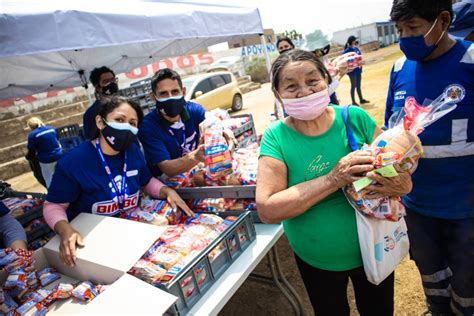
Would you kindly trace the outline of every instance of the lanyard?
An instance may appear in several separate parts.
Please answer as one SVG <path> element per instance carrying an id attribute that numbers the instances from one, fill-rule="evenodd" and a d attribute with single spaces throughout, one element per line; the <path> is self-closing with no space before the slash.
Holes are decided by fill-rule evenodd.
<path id="1" fill-rule="evenodd" d="M 126 192 L 126 187 L 125 189 L 126 184 L 127 172 L 127 152 L 125 152 L 125 162 L 124 160 L 122 179 L 121 186 L 121 190 L 119 190 L 115 182 L 113 177 L 109 166 L 104 156 L 100 146 L 99 140 L 97 137 L 96 142 L 96 149 L 101 159 L 102 164 L 107 174 L 112 185 L 114 190 L 111 190 L 112 200 L 117 196 L 118 201 L 119 209 L 123 210 L 125 196 Z"/>
<path id="2" fill-rule="evenodd" d="M 182 129 L 183 136 L 183 140 L 182 144 L 179 143 L 177 135 L 172 131 L 172 128 L 168 128 L 168 131 L 174 138 L 179 149 L 180 146 L 182 150 L 182 156 L 183 156 L 189 153 L 190 151 L 186 146 L 186 131 L 184 123 Z"/>

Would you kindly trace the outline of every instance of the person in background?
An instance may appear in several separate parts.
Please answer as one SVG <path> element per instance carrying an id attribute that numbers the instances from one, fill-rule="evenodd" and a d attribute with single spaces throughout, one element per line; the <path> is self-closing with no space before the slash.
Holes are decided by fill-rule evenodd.
<path id="1" fill-rule="evenodd" d="M 259 217 L 266 223 L 282 223 L 295 257 L 298 267 L 316 315 L 350 315 L 347 297 L 347 285 L 350 278 L 354 287 L 357 307 L 360 315 L 388 316 L 393 314 L 394 277 L 393 273 L 377 286 L 369 282 L 364 271 L 357 230 L 355 211 L 349 203 L 341 189 L 364 175 L 376 181 L 363 193 L 372 198 L 387 196 L 401 196 L 411 191 L 411 180 L 409 174 L 401 173 L 396 178 L 385 178 L 373 173 L 373 157 L 366 151 L 351 152 L 341 107 L 330 105 L 328 88 L 330 77 L 322 62 L 313 53 L 295 49 L 278 57 L 272 65 L 272 87 L 274 94 L 288 115 L 285 119 L 275 122 L 265 131 L 261 144 L 257 178 L 256 200 Z M 371 143 L 381 132 L 373 120 L 362 108 L 348 107 L 348 123 L 359 146 Z"/>
<path id="2" fill-rule="evenodd" d="M 463 0 L 453 4 L 453 8 L 454 18 L 448 30 L 449 34 L 453 36 L 456 39 L 463 39 L 467 41 L 474 42 L 474 0 Z"/>
<path id="3" fill-rule="evenodd" d="M 295 48 L 295 46 L 289 37 L 282 37 L 277 40 L 276 46 L 279 53 L 280 54 L 281 54 Z"/>
<path id="4" fill-rule="evenodd" d="M 36 156 L 40 164 L 42 174 L 47 188 L 49 187 L 55 168 L 57 161 L 62 157 L 62 148 L 58 140 L 55 128 L 45 125 L 41 119 L 37 117 L 33 117 L 28 120 L 27 125 L 32 131 L 28 136 L 28 140 L 27 144 L 28 152 L 25 159 L 32 160 Z"/>
<path id="5" fill-rule="evenodd" d="M 414 97 L 419 104 L 424 104 L 426 100 L 434 100 L 444 92 L 456 98 L 456 109 L 426 128 L 420 136 L 423 147 L 423 155 L 413 176 L 413 191 L 402 198 L 407 210 L 406 220 L 411 247 L 411 253 L 420 273 L 428 305 L 427 315 L 474 315 L 474 125 L 474 43 L 452 39 L 447 33 L 453 17 L 452 0 L 394 0 L 390 14 L 400 36 L 400 48 L 405 56 L 396 61 L 391 72 L 385 114 L 385 125 L 387 126 L 391 116 L 401 111 L 407 97 Z"/>
<path id="6" fill-rule="evenodd" d="M 351 88 L 350 92 L 351 96 L 352 104 L 359 106 L 355 99 L 355 93 L 356 89 L 361 104 L 371 103 L 370 101 L 363 98 L 362 93 L 361 85 L 362 75 L 362 67 L 358 67 L 351 71 L 348 75 L 350 79 L 351 84 Z M 354 52 L 359 55 L 363 55 L 358 47 L 359 43 L 357 38 L 354 36 L 350 36 L 347 41 L 345 48 L 342 54 L 345 54 L 350 52 Z"/>
<path id="7" fill-rule="evenodd" d="M 179 208 L 192 217 L 193 213 L 175 191 L 152 177 L 136 139 L 139 125 L 143 119 L 143 112 L 139 105 L 122 97 L 111 97 L 99 106 L 96 118 L 96 132 L 91 141 L 84 142 L 63 157 L 59 162 L 47 195 L 43 210 L 44 218 L 50 227 L 61 237 L 60 252 L 62 261 L 71 266 L 75 265 L 75 257 L 76 245 L 80 246 L 84 245 L 81 235 L 69 222 L 79 214 L 83 212 L 106 216 L 118 216 L 121 212 L 138 207 L 140 191 L 143 187 L 144 192 L 153 198 L 166 199 L 175 210 Z"/>
<path id="8" fill-rule="evenodd" d="M 92 139 L 96 131 L 95 132 L 96 127 L 95 120 L 97 113 L 97 111 L 102 99 L 105 97 L 109 97 L 114 95 L 118 92 L 118 88 L 117 79 L 114 72 L 109 68 L 105 66 L 93 69 L 90 74 L 90 80 L 95 89 L 96 100 L 85 112 L 83 116 L 83 125 L 84 137 L 88 140 Z"/>
<path id="9" fill-rule="evenodd" d="M 24 230 L 20 223 L 9 214 L 9 210 L 1 200 L 0 203 L 0 249 L 7 247 L 14 249 L 27 249 L 27 238 Z"/>

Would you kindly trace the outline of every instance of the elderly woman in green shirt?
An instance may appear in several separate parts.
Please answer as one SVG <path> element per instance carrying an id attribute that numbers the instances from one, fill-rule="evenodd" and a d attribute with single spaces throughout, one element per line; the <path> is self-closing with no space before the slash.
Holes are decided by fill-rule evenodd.
<path id="1" fill-rule="evenodd" d="M 285 120 L 276 122 L 267 129 L 262 139 L 257 182 L 257 206 L 260 217 L 267 223 L 283 222 L 285 232 L 295 255 L 296 260 L 316 315 L 349 315 L 349 306 L 347 300 L 347 285 L 350 277 L 354 287 L 358 311 L 362 315 L 393 315 L 393 292 L 394 278 L 393 274 L 377 286 L 368 282 L 363 269 L 356 224 L 355 212 L 340 189 L 365 175 L 377 182 L 365 189 L 369 198 L 384 196 L 401 196 L 411 191 L 411 178 L 407 173 L 388 179 L 373 173 L 373 157 L 365 151 L 351 152 L 340 107 L 329 104 L 328 82 L 329 74 L 320 60 L 311 53 L 299 50 L 293 50 L 276 58 L 272 68 L 272 87 L 277 100 L 289 116 Z M 370 143 L 382 132 L 362 108 L 350 107 L 348 123 L 359 146 Z"/>

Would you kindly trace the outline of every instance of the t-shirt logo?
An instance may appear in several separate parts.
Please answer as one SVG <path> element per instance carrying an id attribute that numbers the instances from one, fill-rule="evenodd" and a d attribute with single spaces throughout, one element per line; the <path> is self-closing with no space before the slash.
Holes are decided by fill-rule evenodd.
<path id="1" fill-rule="evenodd" d="M 404 100 L 407 92 L 404 90 L 400 90 L 402 91 L 398 91 L 395 93 L 394 100 Z"/>
<path id="2" fill-rule="evenodd" d="M 118 202 L 116 197 L 114 200 L 104 201 L 94 203 L 92 207 L 92 214 L 109 216 L 113 216 L 120 212 Z M 131 195 L 126 195 L 124 203 L 124 210 L 130 209 L 138 206 L 139 194 L 139 190 L 135 194 Z"/>
<path id="3" fill-rule="evenodd" d="M 115 137 L 113 136 L 108 136 L 107 139 L 108 140 L 110 144 L 114 145 L 115 143 Z"/>
<path id="4" fill-rule="evenodd" d="M 444 92 L 449 99 L 450 103 L 457 103 L 463 100 L 465 96 L 465 89 L 462 85 L 455 84 L 448 86 L 444 91 Z"/>
<path id="5" fill-rule="evenodd" d="M 307 168 L 305 174 L 305 181 L 313 179 L 325 174 L 325 171 L 329 168 L 330 164 L 331 163 L 327 161 L 327 162 L 323 161 L 323 159 L 322 155 L 317 155 L 311 162 Z"/>

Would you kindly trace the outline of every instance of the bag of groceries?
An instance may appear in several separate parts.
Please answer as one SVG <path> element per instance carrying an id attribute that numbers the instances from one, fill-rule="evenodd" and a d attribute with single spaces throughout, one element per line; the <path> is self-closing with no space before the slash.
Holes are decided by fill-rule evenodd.
<path id="1" fill-rule="evenodd" d="M 373 171 L 385 177 L 395 177 L 400 172 L 407 172 L 411 174 L 417 169 L 417 163 L 423 152 L 422 145 L 418 136 L 426 127 L 455 109 L 456 96 L 450 93 L 450 89 L 446 89 L 444 93 L 427 106 L 420 106 L 413 97 L 407 97 L 403 109 L 391 116 L 388 129 L 376 138 L 371 145 L 364 145 L 361 149 L 371 152 L 375 158 Z M 405 209 L 398 197 L 386 197 L 375 199 L 366 199 L 363 189 L 372 184 L 372 179 L 365 177 L 346 186 L 343 190 L 353 208 L 368 216 L 386 220 L 397 221 L 405 214 Z"/>

